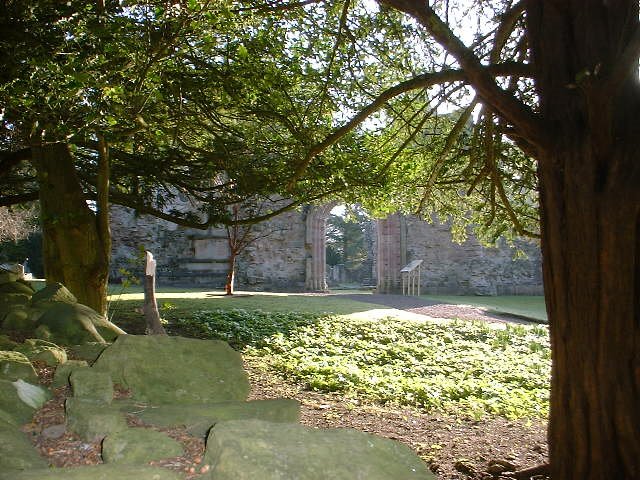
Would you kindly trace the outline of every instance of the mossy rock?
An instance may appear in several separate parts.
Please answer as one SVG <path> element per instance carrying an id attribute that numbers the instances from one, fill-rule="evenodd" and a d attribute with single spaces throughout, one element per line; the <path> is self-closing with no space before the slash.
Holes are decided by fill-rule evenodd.
<path id="1" fill-rule="evenodd" d="M 54 343 L 39 339 L 28 339 L 22 344 L 17 346 L 14 350 L 23 353 L 32 362 L 37 361 L 41 361 L 45 363 L 49 366 L 54 366 L 65 363 L 67 360 L 67 355 L 64 349 Z"/>
<path id="2" fill-rule="evenodd" d="M 85 440 L 90 442 L 102 439 L 107 435 L 128 429 L 124 415 L 118 408 L 108 404 L 91 401 L 75 398 L 68 398 L 65 402 L 65 408 L 67 425 L 68 429 L 74 432 Z"/>
<path id="3" fill-rule="evenodd" d="M 12 340 L 6 335 L 0 335 L 0 350 L 5 351 L 12 351 L 18 344 L 19 343 Z"/>
<path id="4" fill-rule="evenodd" d="M 30 296 L 25 294 L 15 293 L 5 293 L 0 295 L 0 321 L 2 321 L 7 314 L 16 306 L 21 305 L 27 307 L 30 303 Z"/>
<path id="5" fill-rule="evenodd" d="M 0 269 L 0 285 L 2 285 L 15 282 L 21 278 L 20 274 L 16 272 L 7 270 L 5 269 Z"/>
<path id="6" fill-rule="evenodd" d="M 131 389 L 134 399 L 156 405 L 169 404 L 196 404 L 246 400 L 249 390 L 249 382 L 243 367 L 241 355 L 224 342 L 212 340 L 203 340 L 155 335 L 148 336 L 122 335 L 104 351 L 94 364 L 94 368 L 109 372 L 114 382 Z"/>
<path id="7" fill-rule="evenodd" d="M 109 435 L 104 440 L 102 446 L 102 457 L 105 463 L 142 464 L 148 464 L 149 462 L 184 455 L 184 449 L 182 444 L 163 433 L 152 430 L 141 428 L 129 428 L 129 429 Z"/>
<path id="8" fill-rule="evenodd" d="M 0 351 L 0 379 L 12 381 L 20 379 L 30 383 L 38 383 L 38 377 L 33 366 L 27 357 L 22 353 L 15 351 Z"/>
<path id="9" fill-rule="evenodd" d="M 75 369 L 70 375 L 69 379 L 73 392 L 75 398 L 97 402 L 110 404 L 113 399 L 114 389 L 113 382 L 110 375 L 105 372 L 98 371 L 92 368 L 86 368 L 82 369 Z"/>
<path id="10" fill-rule="evenodd" d="M 406 446 L 398 442 L 351 429 L 318 429 L 295 424 L 278 424 L 253 420 L 222 422 L 215 425 L 209 433 L 204 462 L 214 467 L 211 477 L 217 480 L 325 480 L 350 480 L 357 478 L 372 480 L 436 480 L 434 476 L 420 458 Z"/>
<path id="11" fill-rule="evenodd" d="M 83 360 L 69 360 L 63 364 L 58 365 L 55 371 L 52 383 L 52 387 L 56 388 L 70 385 L 69 380 L 70 376 L 75 370 L 88 368 L 88 363 Z"/>
<path id="12" fill-rule="evenodd" d="M 115 480 L 180 480 L 184 478 L 181 474 L 165 468 L 146 466 L 104 464 L 102 465 L 38 469 L 19 471 L 10 471 L 0 472 L 0 480 Z"/>
<path id="13" fill-rule="evenodd" d="M 199 437 L 205 438 L 208 432 L 213 425 L 222 421 L 255 419 L 277 423 L 295 423 L 299 422 L 300 405 L 298 401 L 291 399 L 269 399 L 244 402 L 225 402 L 213 404 L 193 405 L 172 405 L 141 407 L 138 403 L 135 413 L 145 424 L 161 427 L 185 426 L 190 434 Z"/>
<path id="14" fill-rule="evenodd" d="M 33 288 L 22 282 L 17 281 L 13 282 L 0 284 L 0 294 L 20 294 L 30 296 L 34 294 Z"/>
<path id="15" fill-rule="evenodd" d="M 59 302 L 72 304 L 77 303 L 77 299 L 65 286 L 60 283 L 47 284 L 43 289 L 42 289 L 34 293 L 31 299 L 32 305 L 40 307 L 47 303 Z"/>
<path id="16" fill-rule="evenodd" d="M 50 302 L 43 304 L 47 307 L 39 318 L 37 323 L 47 327 L 52 341 L 65 345 L 73 345 L 96 341 L 104 343 L 113 339 L 124 332 L 90 307 L 79 303 Z M 37 307 L 42 308 L 42 302 Z M 98 327 L 103 334 L 97 331 Z"/>
<path id="17" fill-rule="evenodd" d="M 18 391 L 13 382 L 6 380 L 0 380 L 0 410 L 3 410 L 14 423 L 23 424 L 27 422 L 32 418 L 35 408 L 27 404 L 19 395 Z M 6 419 L 8 417 L 3 415 Z"/>
<path id="18" fill-rule="evenodd" d="M 36 324 L 33 317 L 31 309 L 26 305 L 14 305 L 6 313 L 2 322 L 2 327 L 4 331 L 33 332 L 36 328 Z"/>
<path id="19" fill-rule="evenodd" d="M 39 454 L 26 435 L 15 426 L 4 423 L 0 419 L 0 472 L 6 475 L 9 472 L 15 471 L 47 468 L 47 462 Z"/>
<path id="20" fill-rule="evenodd" d="M 94 363 L 100 355 L 109 345 L 97 342 L 89 342 L 82 344 L 69 346 L 68 348 L 72 356 L 78 359 L 84 360 L 90 364 Z"/>

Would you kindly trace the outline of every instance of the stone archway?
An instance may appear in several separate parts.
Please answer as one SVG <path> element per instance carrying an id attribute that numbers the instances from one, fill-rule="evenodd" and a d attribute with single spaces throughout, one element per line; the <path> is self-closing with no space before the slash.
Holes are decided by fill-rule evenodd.
<path id="1" fill-rule="evenodd" d="M 310 206 L 307 211 L 305 223 L 306 227 L 305 245 L 306 255 L 306 262 L 305 289 L 311 291 L 327 291 L 328 289 L 326 278 L 326 224 L 329 214 L 338 202 L 334 201 L 320 206 Z"/>

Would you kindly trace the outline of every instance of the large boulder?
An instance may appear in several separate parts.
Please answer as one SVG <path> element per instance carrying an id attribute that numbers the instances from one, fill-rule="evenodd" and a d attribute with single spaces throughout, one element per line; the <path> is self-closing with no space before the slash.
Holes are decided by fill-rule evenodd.
<path id="1" fill-rule="evenodd" d="M 24 433 L 15 426 L 0 421 L 0 472 L 7 472 L 16 470 L 39 469 L 47 468 L 47 462 L 42 458 Z"/>
<path id="2" fill-rule="evenodd" d="M 0 480 L 115 480 L 179 480 L 184 479 L 182 475 L 176 472 L 163 468 L 147 466 L 143 466 L 103 464 L 103 465 L 57 468 L 37 469 L 21 471 L 0 471 Z"/>
<path id="3" fill-rule="evenodd" d="M 14 381 L 18 379 L 22 379 L 27 382 L 32 383 L 38 383 L 38 378 L 35 369 L 27 357 L 23 353 L 12 351 L 0 351 L 0 379 Z"/>
<path id="4" fill-rule="evenodd" d="M 212 340 L 201 340 L 157 335 L 149 336 L 124 335 L 119 337 L 114 343 L 104 351 L 92 367 L 109 372 L 114 382 L 132 390 L 133 399 L 156 405 L 167 404 L 196 404 L 246 400 L 249 390 L 249 382 L 243 367 L 241 355 L 224 342 Z"/>
<path id="5" fill-rule="evenodd" d="M 434 476 L 418 456 L 406 446 L 398 442 L 350 429 L 316 429 L 296 424 L 277 424 L 254 420 L 222 422 L 214 426 L 209 433 L 204 463 L 212 466 L 211 478 L 217 480 L 326 480 L 435 480 Z"/>
<path id="6" fill-rule="evenodd" d="M 109 435 L 104 440 L 102 446 L 102 457 L 105 463 L 144 464 L 148 464 L 149 462 L 184 455 L 184 449 L 181 443 L 169 437 L 165 434 L 157 431 L 141 428 L 129 428 L 129 429 Z"/>
<path id="7" fill-rule="evenodd" d="M 298 401 L 290 399 L 272 399 L 244 402 L 225 402 L 214 404 L 192 405 L 171 405 L 142 407 L 137 403 L 135 413 L 145 424 L 161 427 L 185 426 L 191 435 L 204 438 L 213 425 L 222 421 L 256 419 L 265 421 L 281 423 L 282 422 L 295 423 L 299 421 L 300 406 Z"/>
<path id="8" fill-rule="evenodd" d="M 69 346 L 68 349 L 72 354 L 75 359 L 85 360 L 89 364 L 93 364 L 100 355 L 108 346 L 107 344 L 96 342 L 83 343 L 85 344 L 73 345 Z"/>

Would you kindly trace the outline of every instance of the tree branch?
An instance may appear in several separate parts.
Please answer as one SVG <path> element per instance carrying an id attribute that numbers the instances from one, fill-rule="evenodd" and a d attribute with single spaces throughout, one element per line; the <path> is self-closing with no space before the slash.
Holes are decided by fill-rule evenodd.
<path id="1" fill-rule="evenodd" d="M 528 107 L 512 95 L 500 88 L 495 81 L 494 76 L 490 70 L 490 66 L 483 66 L 473 51 L 466 47 L 463 43 L 439 17 L 431 7 L 424 0 L 378 0 L 378 2 L 413 16 L 435 39 L 445 50 L 454 56 L 466 74 L 466 79 L 477 92 L 481 99 L 497 113 L 513 125 L 528 139 L 537 146 L 545 146 L 549 144 L 548 136 L 538 118 Z"/>
<path id="2" fill-rule="evenodd" d="M 302 161 L 297 165 L 293 176 L 289 184 L 289 189 L 299 179 L 316 156 L 337 142 L 374 113 L 383 108 L 388 101 L 402 94 L 413 90 L 431 87 L 438 84 L 469 81 L 467 75 L 463 70 L 447 69 L 437 72 L 431 72 L 420 75 L 390 87 L 381 93 L 345 124 L 332 132 L 321 142 L 313 146 Z M 487 72 L 495 76 L 510 76 L 514 75 L 527 76 L 531 73 L 529 65 L 512 62 L 506 62 L 486 67 Z"/>
<path id="3" fill-rule="evenodd" d="M 37 191 L 22 194 L 3 196 L 5 197 L 0 197 L 0 206 L 8 206 L 26 203 L 28 202 L 35 201 L 39 199 L 39 192 Z"/>

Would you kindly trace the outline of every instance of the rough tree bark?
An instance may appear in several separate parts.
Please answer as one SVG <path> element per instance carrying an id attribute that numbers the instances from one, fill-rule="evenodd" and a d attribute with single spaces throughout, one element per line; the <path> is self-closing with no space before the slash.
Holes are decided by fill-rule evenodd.
<path id="1" fill-rule="evenodd" d="M 552 346 L 552 382 L 549 426 L 550 468 L 554 480 L 630 480 L 640 478 L 640 286 L 640 123 L 640 86 L 638 80 L 638 58 L 640 54 L 640 30 L 638 0 L 522 0 L 512 10 L 525 13 L 525 33 L 531 52 L 530 64 L 540 105 L 534 112 L 511 93 L 501 88 L 480 59 L 465 46 L 424 0 L 378 0 L 413 16 L 458 62 L 483 103 L 513 127 L 512 139 L 538 161 L 544 282 Z"/>
<path id="2" fill-rule="evenodd" d="M 536 82 L 541 101 L 541 114 L 552 141 L 540 150 L 539 161 L 544 278 L 553 354 L 549 436 L 551 472 L 554 479 L 640 479 L 640 262 L 640 131 L 637 120 L 640 113 L 640 92 L 637 76 L 637 57 L 624 66 L 625 49 L 632 47 L 632 37 L 638 34 L 638 2 L 582 2 L 530 2 L 527 12 Z"/>
<path id="3" fill-rule="evenodd" d="M 62 143 L 33 146 L 31 161 L 37 171 L 40 193 L 40 201 L 43 236 L 43 258 L 46 278 L 48 282 L 61 282 L 75 295 L 80 303 L 87 305 L 103 315 L 106 311 L 106 297 L 108 277 L 109 256 L 97 225 L 96 216 L 88 206 L 75 170 L 71 153 L 67 145 Z"/>

